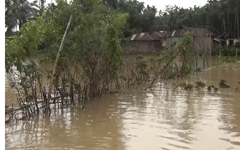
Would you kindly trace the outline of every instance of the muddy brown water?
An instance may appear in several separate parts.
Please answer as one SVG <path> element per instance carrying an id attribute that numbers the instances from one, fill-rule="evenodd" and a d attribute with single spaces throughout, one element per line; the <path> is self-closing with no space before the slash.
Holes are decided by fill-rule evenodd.
<path id="1" fill-rule="evenodd" d="M 46 149 L 53 150 L 57 149 L 78 150 L 147 150 L 213 150 L 240 150 L 240 92 L 236 92 L 234 88 L 240 80 L 240 64 L 226 65 L 209 69 L 195 76 L 189 77 L 186 81 L 195 81 L 201 79 L 208 85 L 212 84 L 217 85 L 220 79 L 225 79 L 231 87 L 230 89 L 221 89 L 216 93 L 212 92 L 208 92 L 206 88 L 198 90 L 187 91 L 181 88 L 175 89 L 172 84 L 173 81 L 167 81 L 158 83 L 150 90 L 131 89 L 115 95 L 106 95 L 101 98 L 88 102 L 84 111 L 77 107 L 73 108 L 66 108 L 62 110 L 54 109 L 50 117 L 37 116 L 30 120 L 25 120 L 10 124 L 6 124 L 5 129 L 6 149 L 23 150 L 27 149 L 32 150 L 37 149 L 42 150 Z"/>

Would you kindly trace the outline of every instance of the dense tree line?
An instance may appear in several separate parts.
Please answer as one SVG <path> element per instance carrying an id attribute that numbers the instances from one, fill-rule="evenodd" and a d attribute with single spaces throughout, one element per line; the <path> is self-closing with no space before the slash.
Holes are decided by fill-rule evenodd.
<path id="1" fill-rule="evenodd" d="M 163 30 L 170 31 L 182 25 L 192 27 L 207 27 L 211 29 L 219 34 L 224 34 L 225 37 L 239 37 L 239 16 L 240 12 L 239 10 L 240 6 L 239 4 L 239 0 L 209 0 L 203 7 L 199 7 L 195 6 L 191 8 L 184 8 L 177 6 L 167 6 L 163 12 L 162 10 L 158 11 L 155 6 L 148 6 L 144 7 L 144 3 L 140 2 L 136 0 L 102 0 L 106 3 L 110 5 L 114 8 L 129 13 L 128 24 L 128 31 L 132 32 L 139 31 L 147 31 L 158 30 L 156 31 Z"/>
<path id="2" fill-rule="evenodd" d="M 184 8 L 177 6 L 167 6 L 165 10 L 158 11 L 155 6 L 145 6 L 143 2 L 140 2 L 136 0 L 102 0 L 102 3 L 111 6 L 114 10 L 119 12 L 128 13 L 129 15 L 124 31 L 125 37 L 129 37 L 135 32 L 156 31 L 163 30 L 170 31 L 182 25 L 190 27 L 207 27 L 211 29 L 220 35 L 224 33 L 224 38 L 235 37 L 239 37 L 239 21 L 240 23 L 239 16 L 240 12 L 239 10 L 240 6 L 239 4 L 239 0 L 209 0 L 204 6 L 200 7 L 195 6 L 191 8 Z M 39 3 L 35 2 L 31 3 L 26 0 L 5 0 L 5 4 L 6 26 L 8 29 L 5 35 L 11 35 L 11 29 L 18 23 L 20 28 L 29 19 L 43 14 L 45 0 L 38 1 Z"/>

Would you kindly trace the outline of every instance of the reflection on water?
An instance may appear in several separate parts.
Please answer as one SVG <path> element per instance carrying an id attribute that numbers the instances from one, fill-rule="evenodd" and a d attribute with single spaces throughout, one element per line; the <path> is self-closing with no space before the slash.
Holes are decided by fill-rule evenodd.
<path id="1" fill-rule="evenodd" d="M 117 95 L 108 95 L 101 98 L 89 102 L 86 106 L 85 112 L 78 107 L 61 110 L 55 109 L 49 117 L 40 116 L 30 120 L 17 122 L 11 125 L 6 125 L 6 149 L 63 149 L 104 150 L 182 150 L 186 149 L 193 150 L 240 150 L 240 92 L 235 92 L 236 81 L 240 81 L 240 65 L 233 65 L 214 68 L 208 70 L 188 79 L 194 81 L 200 79 L 207 83 L 207 85 L 213 84 L 217 86 L 219 79 L 225 79 L 231 87 L 230 89 L 221 89 L 216 93 L 209 93 L 206 88 L 198 91 L 186 91 L 179 88 L 175 90 L 172 86 L 171 81 L 167 81 L 156 84 L 154 88 L 145 91 L 141 90 L 129 90 Z"/>

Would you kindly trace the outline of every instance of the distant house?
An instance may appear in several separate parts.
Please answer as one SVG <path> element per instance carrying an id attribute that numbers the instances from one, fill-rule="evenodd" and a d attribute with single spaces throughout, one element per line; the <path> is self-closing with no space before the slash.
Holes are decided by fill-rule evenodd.
<path id="1" fill-rule="evenodd" d="M 240 39 L 232 38 L 226 39 L 214 38 L 213 41 L 213 46 L 214 48 L 229 47 L 240 47 Z"/>
<path id="2" fill-rule="evenodd" d="M 215 38 L 213 40 L 212 46 L 215 48 L 220 48 L 227 45 L 227 44 L 225 39 Z"/>
<path id="3" fill-rule="evenodd" d="M 125 42 L 123 48 L 125 52 L 148 52 L 159 51 L 163 49 L 166 45 L 166 33 L 163 31 L 159 31 L 161 32 L 145 32 L 133 34 L 130 40 L 131 41 Z"/>
<path id="4" fill-rule="evenodd" d="M 235 38 L 231 39 L 227 39 L 226 42 L 226 46 L 240 46 L 240 39 L 235 39 L 237 38 L 233 39 Z"/>
<path id="5" fill-rule="evenodd" d="M 215 35 L 209 30 L 205 28 L 193 28 L 181 26 L 175 30 L 170 32 L 167 36 L 167 47 L 169 47 L 174 43 L 178 44 L 177 45 L 182 43 L 183 39 L 184 39 L 184 35 L 186 32 L 190 32 L 193 38 L 194 44 L 194 48 L 199 50 L 202 51 L 204 50 L 211 51 L 212 39 Z"/>

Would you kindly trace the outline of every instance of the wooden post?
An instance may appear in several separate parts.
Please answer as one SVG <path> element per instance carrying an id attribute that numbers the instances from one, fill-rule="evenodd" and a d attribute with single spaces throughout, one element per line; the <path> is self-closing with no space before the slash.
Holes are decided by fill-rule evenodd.
<path id="1" fill-rule="evenodd" d="M 73 104 L 74 104 L 74 98 L 73 85 L 73 79 L 69 79 L 71 80 L 70 85 L 70 103 Z"/>
<path id="2" fill-rule="evenodd" d="M 62 51 L 64 42 L 67 34 L 67 32 L 69 28 L 72 21 L 72 15 L 71 15 L 64 34 L 63 37 L 63 39 L 62 39 L 60 47 L 55 61 L 53 71 L 52 71 L 50 83 L 48 91 L 48 96 L 46 104 L 46 112 L 47 114 L 50 109 L 49 106 L 49 102 L 51 98 L 52 88 L 53 83 L 54 79 L 53 80 L 54 76 L 57 66 L 58 61 L 60 56 L 60 52 Z"/>
<path id="3" fill-rule="evenodd" d="M 239 38 L 240 34 L 239 36 L 239 0 L 236 0 L 236 22 L 237 36 L 235 37 Z"/>
<path id="4" fill-rule="evenodd" d="M 14 113 L 13 108 L 13 102 L 12 105 L 12 117 L 13 115 L 13 111 Z"/>
<path id="5" fill-rule="evenodd" d="M 209 63 L 208 56 L 206 53 L 206 57 L 207 69 L 209 67 Z"/>
<path id="6" fill-rule="evenodd" d="M 235 61 L 237 61 L 238 53 L 238 48 L 236 48 L 235 55 Z"/>
<path id="7" fill-rule="evenodd" d="M 212 36 L 210 34 L 210 66 L 212 66 L 212 43 L 213 45 L 212 40 Z"/>
<path id="8" fill-rule="evenodd" d="M 203 62 L 202 67 L 204 68 L 202 68 L 204 71 L 205 67 L 205 52 L 202 56 L 202 60 Z"/>
<path id="9" fill-rule="evenodd" d="M 219 63 L 220 65 L 221 55 L 221 41 L 220 39 L 220 44 L 219 57 Z"/>
<path id="10" fill-rule="evenodd" d="M 196 61 L 195 66 L 195 70 L 197 73 L 198 69 L 198 60 L 199 52 L 197 52 L 196 58 L 195 62 Z"/>
<path id="11" fill-rule="evenodd" d="M 38 115 L 39 114 L 39 110 L 37 98 L 37 89 L 36 84 L 35 82 L 34 94 L 35 104 L 37 111 Z M 35 110 L 35 109 L 34 108 L 34 110 Z"/>

